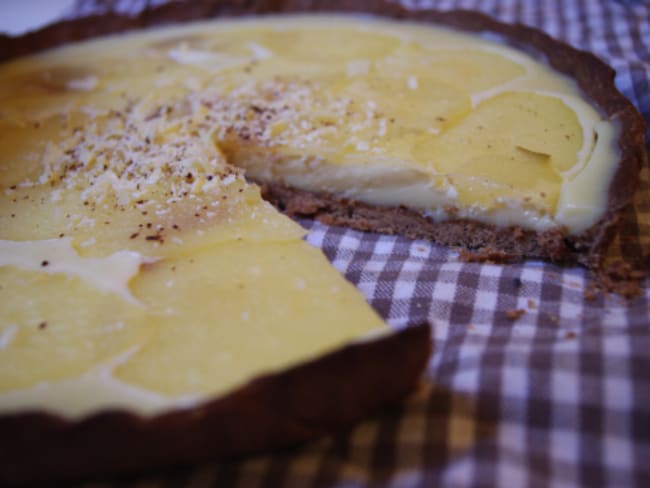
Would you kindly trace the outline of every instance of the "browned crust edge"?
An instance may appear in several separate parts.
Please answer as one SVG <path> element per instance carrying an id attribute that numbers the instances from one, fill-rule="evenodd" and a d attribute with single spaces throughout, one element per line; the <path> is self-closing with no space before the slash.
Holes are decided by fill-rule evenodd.
<path id="1" fill-rule="evenodd" d="M 430 327 L 424 323 L 375 340 L 354 343 L 316 359 L 277 373 L 259 377 L 231 393 L 197 407 L 147 418 L 121 411 L 106 411 L 80 421 L 69 421 L 60 417 L 39 412 L 0 416 L 0 483 L 73 478 L 139 471 L 167 465 L 230 458 L 294 445 L 355 424 L 380 408 L 400 402 L 417 384 L 431 351 Z"/>
<path id="2" fill-rule="evenodd" d="M 0 60 L 8 59 L 72 41 L 134 29 L 139 29 L 170 22 L 185 21 L 221 16 L 234 16 L 291 12 L 312 12 L 327 11 L 362 12 L 428 23 L 437 23 L 472 32 L 489 32 L 501 36 L 505 42 L 546 60 L 556 69 L 574 79 L 588 98 L 611 120 L 618 124 L 621 159 L 608 190 L 608 206 L 601 219 L 590 228 L 578 235 L 569 235 L 561 229 L 550 232 L 535 233 L 523 232 L 537 242 L 535 246 L 514 244 L 517 239 L 506 235 L 515 231 L 520 236 L 520 230 L 474 223 L 471 227 L 481 229 L 480 235 L 489 236 L 485 244 L 505 242 L 507 246 L 496 249 L 509 253 L 514 260 L 531 257 L 566 263 L 579 263 L 597 270 L 604 260 L 607 249 L 617 232 L 622 213 L 631 202 L 638 185 L 640 168 L 648 162 L 645 147 L 645 120 L 632 104 L 617 89 L 614 83 L 615 71 L 591 53 L 578 50 L 536 29 L 519 24 L 504 24 L 480 13 L 460 10 L 445 11 L 425 10 L 412 11 L 385 0 L 365 0 L 353 2 L 341 0 L 268 0 L 255 2 L 246 0 L 195 0 L 191 2 L 174 2 L 150 8 L 133 17 L 110 14 L 60 22 L 38 31 L 14 38 L 0 35 Z M 449 229 L 469 229 L 467 221 L 453 221 L 449 223 L 438 223 L 422 217 L 418 223 L 424 227 L 420 235 L 446 245 L 448 240 L 436 238 Z M 366 219 L 360 224 L 353 218 L 341 219 L 337 212 L 327 216 L 325 209 L 321 209 L 316 217 L 326 222 L 382 232 L 401 233 L 401 225 L 388 226 L 383 218 L 381 228 L 370 228 Z M 472 236 L 457 243 L 466 247 L 485 247 Z M 368 214 L 368 206 L 360 206 L 359 214 Z M 402 211 L 390 210 L 388 214 L 402 214 Z"/>

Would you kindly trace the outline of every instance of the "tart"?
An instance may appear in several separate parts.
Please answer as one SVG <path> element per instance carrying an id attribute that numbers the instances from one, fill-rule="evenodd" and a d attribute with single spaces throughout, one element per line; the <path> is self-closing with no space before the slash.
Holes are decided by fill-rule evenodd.
<path id="1" fill-rule="evenodd" d="M 622 211 L 629 205 L 638 183 L 638 173 L 647 157 L 644 147 L 645 120 L 614 85 L 614 71 L 590 53 L 579 51 L 532 28 L 503 24 L 478 13 L 463 11 L 412 11 L 382 0 L 349 3 L 333 1 L 311 2 L 217 2 L 205 0 L 192 3 L 192 9 L 178 2 L 152 7 L 135 18 L 110 14 L 81 21 L 67 21 L 17 39 L 0 36 L 0 59 L 10 58 L 74 40 L 161 24 L 174 20 L 193 20 L 223 15 L 228 17 L 291 12 L 358 12 L 415 21 L 421 25 L 435 23 L 478 34 L 483 42 L 490 39 L 491 59 L 500 61 L 478 76 L 461 65 L 473 63 L 464 57 L 436 56 L 441 50 L 424 48 L 426 62 L 442 68 L 435 77 L 428 71 L 420 81 L 415 73 L 403 73 L 395 57 L 381 55 L 381 49 L 391 51 L 391 41 L 380 43 L 379 51 L 350 60 L 339 68 L 353 77 L 344 88 L 337 84 L 329 95 L 339 99 L 347 93 L 355 96 L 369 88 L 372 93 L 401 93 L 391 106 L 404 102 L 412 105 L 425 87 L 440 88 L 437 95 L 444 100 L 445 93 L 457 104 L 452 107 L 428 106 L 438 111 L 442 108 L 455 116 L 435 115 L 427 118 L 425 131 L 439 132 L 442 127 L 463 120 L 465 128 L 436 134 L 413 135 L 421 128 L 402 126 L 401 149 L 395 148 L 389 165 L 418 161 L 415 168 L 402 168 L 401 183 L 416 180 L 415 194 L 409 188 L 385 198 L 377 198 L 375 188 L 342 189 L 340 184 L 299 184 L 292 175 L 265 179 L 264 197 L 293 215 L 315 217 L 327 223 L 428 239 L 442 244 L 473 249 L 487 248 L 513 259 L 538 258 L 599 268 L 617 231 Z M 501 165 L 481 164 L 482 152 L 470 162 L 456 156 L 455 146 L 474 139 L 483 124 L 477 123 L 475 111 L 463 112 L 468 105 L 486 112 L 499 106 L 493 103 L 495 91 L 502 98 L 516 92 L 539 92 L 532 98 L 541 104 L 546 100 L 573 119 L 573 130 L 556 131 L 557 141 L 523 134 L 525 127 L 515 127 L 519 140 L 503 147 L 503 141 L 486 141 L 484 135 L 478 135 Z M 376 158 L 385 146 L 371 138 L 383 138 L 382 117 L 378 117 L 374 133 L 366 127 L 356 142 L 348 141 L 345 151 L 359 149 L 361 160 L 368 144 L 374 172 L 387 157 Z M 533 190 L 517 166 L 522 161 L 544 178 L 555 191 Z M 233 131 L 229 150 L 244 159 L 260 150 L 260 144 L 245 144 Z M 549 69 L 555 78 L 564 78 L 565 86 L 536 86 L 532 78 Z M 201 64 L 201 39 L 184 43 L 179 39 L 181 49 L 198 55 L 194 65 Z M 560 155 L 548 149 L 538 151 L 540 143 L 562 146 L 575 156 L 559 162 Z M 311 51 L 324 47 L 308 35 L 300 50 L 305 62 Z M 234 57 L 251 59 L 258 64 L 267 53 L 243 48 Z M 316 157 L 285 149 L 284 164 Z M 335 114 L 329 113 L 301 123 L 327 124 Z M 400 43 L 395 53 L 417 54 L 418 48 Z M 428 152 L 442 145 L 443 155 L 453 154 L 450 161 Z M 479 189 L 478 201 L 467 198 L 468 188 Z M 454 79 L 463 68 L 468 70 L 462 80 Z M 608 161 L 602 165 L 584 165 L 588 161 Z M 362 109 L 358 107 L 352 118 L 364 116 Z M 427 176 L 432 191 L 423 190 Z M 383 83 L 372 82 L 374 75 L 380 75 Z M 310 126 L 300 129 L 309 137 Z M 311 60 L 322 61 L 322 56 L 314 55 Z M 296 163 L 293 171 L 305 171 Z M 492 89 L 481 90 L 481 82 Z M 379 64 L 372 56 L 384 59 Z"/>
<path id="2" fill-rule="evenodd" d="M 0 67 L 0 304 L 0 474 L 3 480 L 83 476 L 245 454 L 299 442 L 355 422 L 376 408 L 399 400 L 414 387 L 430 350 L 428 327 L 422 325 L 392 334 L 356 291 L 329 267 L 324 257 L 301 240 L 305 231 L 262 199 L 289 213 L 362 229 L 402 234 L 470 248 L 491 247 L 511 255 L 597 265 L 612 237 L 621 210 L 629 203 L 643 158 L 643 121 L 612 85 L 613 72 L 589 54 L 578 52 L 531 29 L 500 24 L 480 15 L 454 11 L 417 16 L 472 31 L 493 31 L 497 40 L 421 23 L 329 14 L 217 20 L 123 34 L 18 57 L 61 42 L 89 37 L 92 19 L 67 22 L 18 39 L 0 38 L 0 56 L 9 60 Z M 100 25 L 108 34 L 172 18 L 201 17 L 212 9 L 210 2 L 196 2 L 193 9 L 173 4 L 154 8 L 139 18 L 106 17 Z M 412 14 L 389 4 L 373 3 L 368 12 L 404 17 Z M 220 2 L 216 8 L 233 13 L 252 13 L 237 3 Z M 258 4 L 259 13 L 282 13 L 295 7 Z"/>

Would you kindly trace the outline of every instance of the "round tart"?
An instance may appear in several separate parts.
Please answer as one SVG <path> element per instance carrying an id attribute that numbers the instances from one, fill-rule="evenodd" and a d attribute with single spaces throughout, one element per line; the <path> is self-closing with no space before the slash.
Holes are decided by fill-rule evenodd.
<path id="1" fill-rule="evenodd" d="M 303 230 L 266 203 L 262 196 L 289 215 L 315 217 L 332 224 L 427 239 L 468 248 L 492 248 L 509 256 L 598 265 L 634 192 L 643 160 L 643 119 L 613 85 L 613 71 L 597 59 L 527 27 L 506 25 L 472 12 L 411 12 L 385 2 L 368 2 L 362 10 L 382 18 L 299 15 L 223 20 L 125 34 L 22 57 L 63 43 L 165 23 L 224 15 L 279 14 L 346 10 L 336 2 L 286 3 L 193 2 L 152 7 L 136 18 L 111 15 L 63 22 L 20 38 L 0 37 L 0 85 L 5 96 L 0 113 L 3 199 L 0 206 L 0 270 L 3 284 L 0 321 L 0 477 L 5 481 L 78 477 L 237 456 L 294 444 L 349 425 L 381 407 L 398 401 L 414 388 L 430 351 L 429 327 L 417 326 L 392 334 L 351 286 L 330 269 L 323 256 L 302 241 Z"/>

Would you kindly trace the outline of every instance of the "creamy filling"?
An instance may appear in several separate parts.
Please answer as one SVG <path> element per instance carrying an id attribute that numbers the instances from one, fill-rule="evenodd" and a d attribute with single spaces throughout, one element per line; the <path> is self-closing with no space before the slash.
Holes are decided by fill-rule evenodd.
<path id="1" fill-rule="evenodd" d="M 500 225 L 512 223 L 539 230 L 555 226 L 575 235 L 596 222 L 606 206 L 606 196 L 583 185 L 589 178 L 579 176 L 582 171 L 607 177 L 606 168 L 619 156 L 610 132 L 602 130 L 597 143 L 595 125 L 610 124 L 583 100 L 575 83 L 521 52 L 484 39 L 439 28 L 367 18 L 325 16 L 293 16 L 208 22 L 94 41 L 53 52 L 52 59 L 83 59 L 100 52 L 109 57 L 129 46 L 134 55 L 121 63 L 119 70 L 142 61 L 141 79 L 157 85 L 172 85 L 177 94 L 179 79 L 195 100 L 230 99 L 229 114 L 216 115 L 217 131 L 241 126 L 240 120 L 256 125 L 258 116 L 241 112 L 241 104 L 255 105 L 261 97 L 259 82 L 269 81 L 268 90 L 287 90 L 278 100 L 289 106 L 260 142 L 265 152 L 284 154 L 289 163 L 283 166 L 292 172 L 285 176 L 298 188 L 313 189 L 312 166 L 299 170 L 294 155 L 319 153 L 321 188 L 377 205 L 406 205 L 442 216 L 441 206 L 449 206 L 450 182 L 456 178 L 454 168 L 468 163 L 457 157 L 450 166 L 448 153 L 442 168 L 437 167 L 436 150 L 467 115 L 509 93 L 528 93 L 561 101 L 577 119 L 581 134 L 567 133 L 566 137 L 582 139 L 572 162 L 556 160 L 544 147 L 562 142 L 551 138 L 532 150 L 538 154 L 552 157 L 559 181 L 543 193 L 556 195 L 550 200 L 542 201 L 534 195 L 538 188 L 517 187 L 510 181 L 501 181 L 494 171 L 471 184 L 474 199 L 460 188 L 456 188 L 458 215 L 471 215 L 484 222 Z M 49 87 L 113 93 L 125 85 L 108 70 L 107 76 L 92 68 L 86 70 L 74 69 L 66 79 L 65 70 L 47 70 L 44 83 Z M 399 163 L 405 159 L 425 167 L 414 193 L 410 170 Z M 411 128 L 408 137 L 386 128 L 386 118 L 392 117 Z M 313 129 L 323 118 L 334 122 L 341 134 L 333 137 L 329 127 Z M 561 205 L 580 200 L 580 219 Z M 409 114 L 394 108 L 391 98 L 403 99 Z M 378 166 L 373 183 L 362 175 L 373 164 Z M 297 84 L 274 84 L 280 76 L 297 77 Z M 340 167 L 348 168 L 347 187 L 340 184 Z M 396 171 L 406 171 L 401 181 L 408 183 L 400 189 L 394 178 Z M 367 104 L 367 108 L 352 107 L 344 102 L 352 98 Z M 230 162 L 247 167 L 258 164 L 235 157 Z M 510 165 L 507 173 L 527 172 L 526 166 Z M 377 124 L 360 116 L 365 109 L 369 118 L 384 113 Z M 331 146 L 349 147 L 345 153 L 330 154 Z M 512 140 L 512 146 L 528 149 L 525 141 Z M 549 120 L 551 126 L 563 125 L 562 118 Z M 438 110 L 441 115 L 432 120 L 426 113 Z M 157 65 L 153 73 L 147 73 L 147 62 Z M 352 111 L 354 117 L 349 121 L 340 115 Z M 509 155 L 505 153 L 492 155 L 496 161 Z M 495 199 L 495 182 L 503 194 Z M 469 135 L 453 144 L 467 144 Z M 308 114 L 314 108 L 320 110 L 315 118 Z M 280 149 L 269 138 L 283 141 Z M 518 206 L 523 210 L 519 218 L 513 210 Z M 325 97 L 324 107 L 313 101 Z M 467 97 L 467 108 L 462 108 L 462 97 Z M 434 189 L 429 196 L 423 194 L 430 186 Z M 319 36 L 327 37 L 327 42 L 318 43 Z M 440 177 L 448 181 L 441 189 Z M 247 134 L 255 141 L 260 134 Z M 227 86 L 237 87 L 229 95 Z M 317 88 L 302 84 L 305 79 Z M 396 165 L 395 171 L 382 167 Z M 302 98 L 294 92 L 305 91 Z"/>
<path id="2" fill-rule="evenodd" d="M 134 303 L 138 303 L 130 292 L 128 286 L 130 280 L 137 275 L 141 266 L 146 263 L 152 263 L 156 259 L 145 257 L 134 251 L 124 250 L 102 258 L 82 257 L 72 247 L 70 238 L 63 238 L 38 241 L 14 241 L 0 240 L 0 266 L 11 266 L 21 269 L 43 272 L 49 274 L 59 273 L 72 277 L 78 277 L 84 280 L 91 286 L 105 292 L 114 293 L 125 300 Z"/>
<path id="3" fill-rule="evenodd" d="M 593 223 L 594 215 L 594 200 L 596 195 L 607 196 L 609 191 L 609 183 L 616 169 L 615 165 L 607 164 L 612 155 L 612 148 L 618 138 L 617 130 L 611 123 L 600 121 L 593 126 L 598 137 L 589 162 L 585 167 L 563 183 L 563 188 L 558 206 L 558 212 L 557 219 L 576 232 L 584 231 Z"/>
<path id="4" fill-rule="evenodd" d="M 193 396 L 167 397 L 116 379 L 112 374 L 114 368 L 136 352 L 137 347 L 116 357 L 104 364 L 94 367 L 80 377 L 56 382 L 37 383 L 34 387 L 5 392 L 0 395 L 0 412 L 8 413 L 41 410 L 45 405 L 50 413 L 63 415 L 69 418 L 82 418 L 90 413 L 103 410 L 122 409 L 141 415 L 151 415 L 171 409 L 190 408 L 200 403 L 201 395 Z"/>
<path id="5" fill-rule="evenodd" d="M 232 390 L 254 376 L 286 368 L 349 342 L 386 333 L 386 328 L 358 294 L 301 240 L 303 230 L 262 202 L 257 189 L 245 183 L 238 165 L 254 180 L 280 182 L 311 191 L 324 191 L 379 206 L 407 205 L 437 220 L 461 217 L 502 226 L 517 225 L 541 231 L 559 226 L 575 236 L 595 223 L 605 210 L 608 189 L 618 158 L 615 127 L 584 100 L 574 82 L 518 51 L 472 36 L 419 24 L 344 16 L 295 16 L 210 22 L 117 36 L 62 48 L 0 66 L 0 330 L 0 412 L 42 408 L 75 418 L 109 408 L 124 408 L 144 414 L 189 407 Z"/>
<path id="6" fill-rule="evenodd" d="M 585 117 L 587 128 L 591 124 L 596 137 L 585 143 L 580 150 L 578 163 L 568 172 L 562 186 L 555 216 L 548 214 L 520 199 L 504 197 L 496 199 L 495 205 L 488 207 L 478 205 L 464 206 L 458 204 L 456 186 L 444 175 L 434 174 L 411 166 L 406 162 L 395 161 L 355 166 L 332 163 L 323 158 L 298 156 L 293 158 L 283 157 L 281 167 L 270 168 L 266 153 L 248 152 L 240 156 L 240 165 L 253 180 L 279 182 L 309 191 L 330 193 L 377 206 L 392 206 L 407 205 L 412 208 L 421 210 L 436 221 L 443 221 L 452 218 L 467 218 L 502 227 L 519 225 L 540 231 L 563 226 L 577 234 L 587 229 L 600 214 L 596 213 L 603 195 L 607 193 L 607 187 L 615 168 L 610 163 L 617 136 L 612 124 Z M 591 131 L 585 128 L 585 137 L 590 137 Z"/>

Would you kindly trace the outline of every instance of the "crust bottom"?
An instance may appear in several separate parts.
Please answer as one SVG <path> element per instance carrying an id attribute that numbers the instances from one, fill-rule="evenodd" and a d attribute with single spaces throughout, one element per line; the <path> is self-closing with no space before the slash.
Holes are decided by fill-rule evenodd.
<path id="1" fill-rule="evenodd" d="M 553 230 L 538 232 L 518 226 L 500 227 L 466 219 L 453 219 L 445 221 L 436 221 L 416 210 L 405 207 L 384 207 L 374 206 L 348 199 L 339 198 L 327 193 L 314 193 L 275 183 L 261 183 L 261 187 L 264 198 L 289 216 L 314 218 L 326 224 L 344 226 L 363 231 L 402 235 L 414 239 L 423 239 L 451 247 L 459 247 L 470 250 L 480 250 L 487 249 L 499 252 L 504 260 L 543 259 L 561 263 L 583 263 L 583 256 L 579 251 L 577 242 L 565 237 L 559 230 Z"/>

